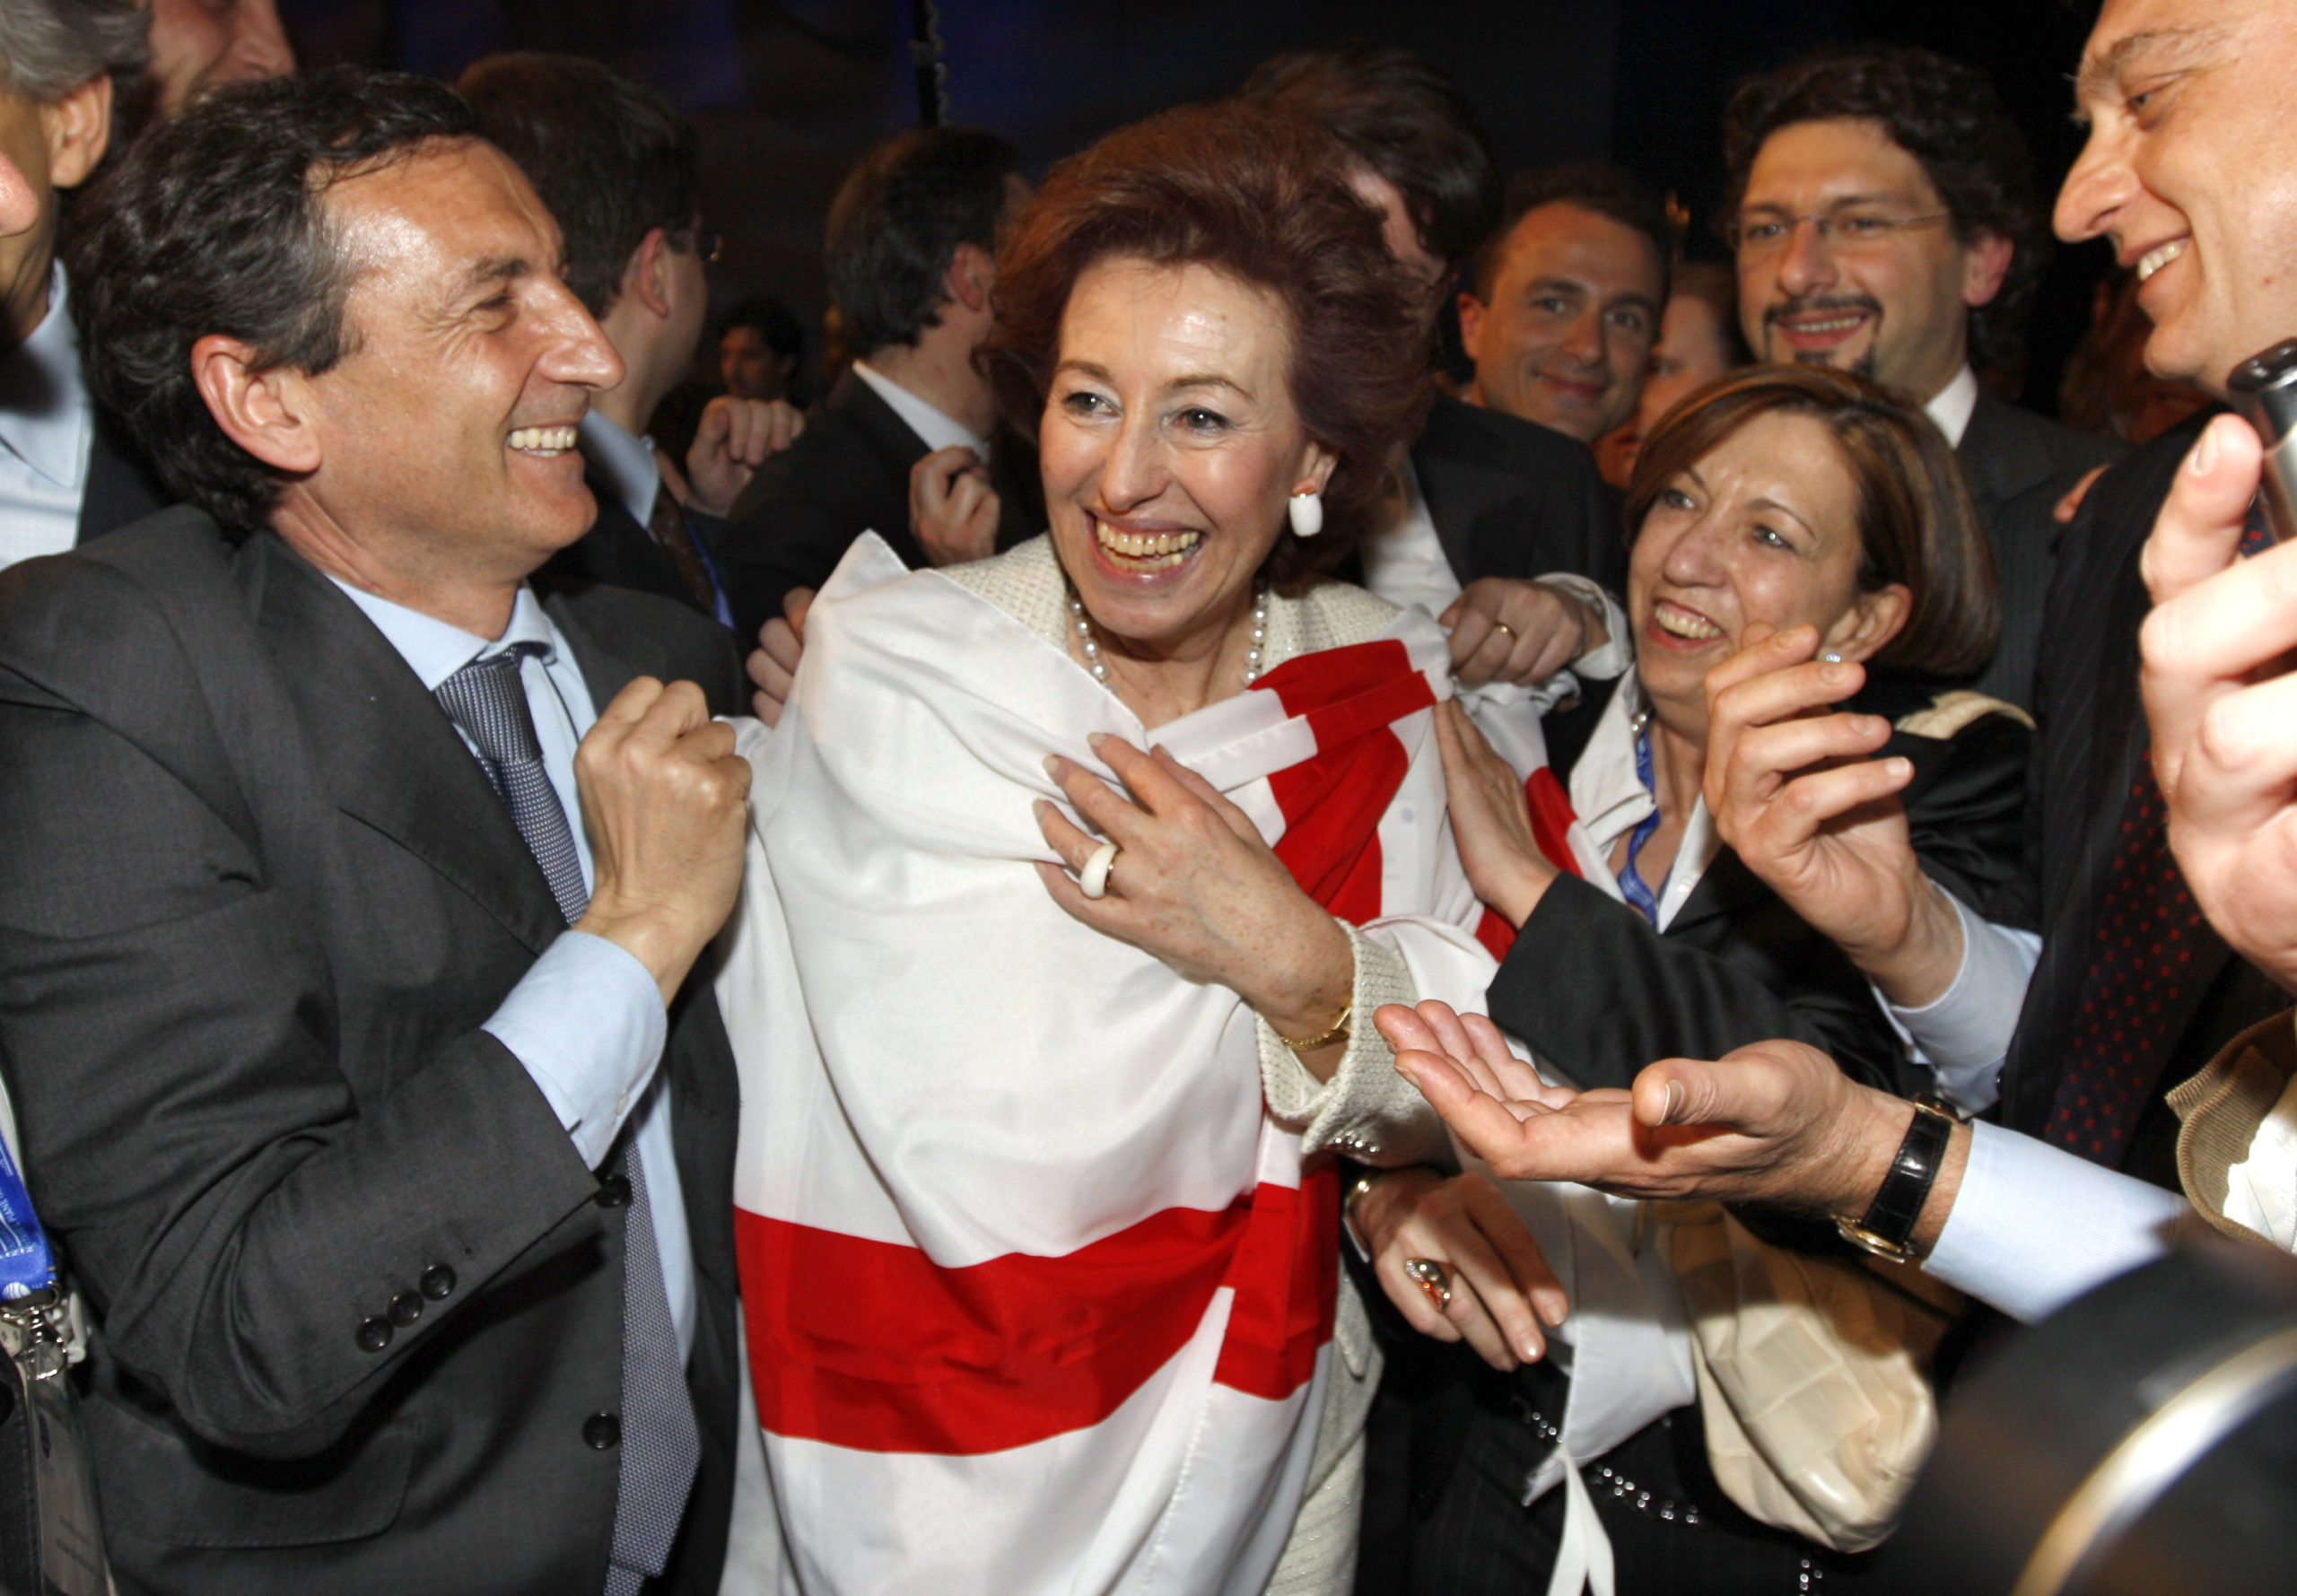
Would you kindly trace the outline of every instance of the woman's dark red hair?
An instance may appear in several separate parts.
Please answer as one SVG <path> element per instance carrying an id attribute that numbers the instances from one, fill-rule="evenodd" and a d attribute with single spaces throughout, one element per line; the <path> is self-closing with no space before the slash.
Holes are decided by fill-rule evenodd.
<path id="1" fill-rule="evenodd" d="M 1283 531 L 1263 570 L 1271 585 L 1291 591 L 1342 561 L 1372 525 L 1386 495 L 1393 450 L 1416 434 L 1429 402 L 1428 336 L 1411 288 L 1383 241 L 1380 216 L 1346 184 L 1331 136 L 1283 113 L 1246 103 L 1180 107 L 1120 130 L 1056 168 L 1000 249 L 995 296 L 998 326 L 983 355 L 1007 421 L 1033 439 L 1057 361 L 1060 327 L 1072 288 L 1087 266 L 1114 257 L 1209 266 L 1274 295 L 1290 319 L 1290 392 L 1306 432 L 1339 458 L 1324 495 L 1324 532 L 1310 541 Z"/>

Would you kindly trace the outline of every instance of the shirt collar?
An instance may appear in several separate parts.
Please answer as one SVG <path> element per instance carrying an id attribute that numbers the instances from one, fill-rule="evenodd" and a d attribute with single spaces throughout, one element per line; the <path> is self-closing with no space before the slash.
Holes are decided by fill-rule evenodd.
<path id="1" fill-rule="evenodd" d="M 1601 717 L 1571 774 L 1568 791 L 1573 811 L 1583 822 L 1594 851 L 1607 860 L 1616 842 L 1657 809 L 1655 796 L 1644 786 L 1636 770 L 1634 719 L 1646 705 L 1634 672 L 1626 674 Z M 1687 902 L 1723 845 L 1702 796 L 1695 803 L 1666 878 L 1651 884 L 1659 894 L 1658 929 L 1664 930 Z"/>
<path id="2" fill-rule="evenodd" d="M 592 408 L 585 414 L 580 424 L 581 447 L 587 460 L 602 475 L 633 519 L 642 527 L 649 527 L 655 500 L 661 488 L 660 468 L 651 440 L 635 435 Z"/>
<path id="3" fill-rule="evenodd" d="M 1633 720 L 1645 703 L 1635 672 L 1628 672 L 1601 714 L 1579 760 L 1574 764 L 1568 785 L 1572 810 L 1585 824 L 1589 840 L 1599 854 L 1606 856 L 1618 837 L 1633 828 L 1655 807 L 1655 798 L 1636 773 Z"/>
<path id="4" fill-rule="evenodd" d="M 367 615 L 419 678 L 426 691 L 432 691 L 472 660 L 502 652 L 520 643 L 540 643 L 543 664 L 554 664 L 560 639 L 530 587 L 520 587 L 510 624 L 501 637 L 491 641 L 354 587 L 329 574 L 328 578 Z"/>
<path id="5" fill-rule="evenodd" d="M 0 360 L 0 445 L 59 487 L 79 489 L 85 469 L 91 407 L 77 349 L 76 333 L 68 312 L 66 277 L 60 262 L 52 267 L 48 313 L 28 338 Z"/>
<path id="6" fill-rule="evenodd" d="M 1951 381 L 1925 405 L 1925 410 L 1952 447 L 1959 447 L 1975 408 L 1979 394 L 1978 382 L 1972 369 L 1966 362 Z"/>
<path id="7" fill-rule="evenodd" d="M 989 444 L 968 428 L 861 360 L 852 362 L 852 371 L 869 385 L 926 444 L 929 451 L 961 445 L 972 449 L 985 460 L 989 458 Z"/>

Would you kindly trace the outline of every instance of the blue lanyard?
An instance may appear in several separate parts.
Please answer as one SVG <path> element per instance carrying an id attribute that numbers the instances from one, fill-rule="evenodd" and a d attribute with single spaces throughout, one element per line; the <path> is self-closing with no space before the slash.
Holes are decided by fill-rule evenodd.
<path id="1" fill-rule="evenodd" d="M 0 1141 L 0 1300 L 13 1300 L 54 1286 L 57 1279 L 53 1256 L 25 1187 L 4 1141 Z"/>
<path id="2" fill-rule="evenodd" d="M 1634 745 L 1635 768 L 1639 781 L 1653 797 L 1653 811 L 1633 829 L 1629 840 L 1626 859 L 1617 876 L 1623 897 L 1656 929 L 1659 911 L 1657 897 L 1638 873 L 1636 861 L 1643 846 L 1655 835 L 1661 818 L 1656 801 L 1655 779 L 1647 721 L 1636 731 Z"/>

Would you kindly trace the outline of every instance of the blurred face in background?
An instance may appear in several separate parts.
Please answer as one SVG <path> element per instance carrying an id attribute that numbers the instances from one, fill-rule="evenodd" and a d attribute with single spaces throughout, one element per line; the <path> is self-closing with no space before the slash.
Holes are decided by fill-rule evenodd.
<path id="1" fill-rule="evenodd" d="M 721 336 L 720 353 L 721 374 L 729 393 L 739 398 L 770 401 L 784 397 L 798 362 L 795 356 L 781 354 L 773 349 L 759 328 L 745 326 L 729 327 Z"/>
<path id="2" fill-rule="evenodd" d="M 1676 292 L 1669 298 L 1635 415 L 1625 424 L 1603 439 L 1597 448 L 1598 465 L 1606 482 L 1624 490 L 1646 436 L 1680 399 L 1734 369 L 1734 344 L 1721 314 L 1708 299 L 1696 293 Z"/>
<path id="3" fill-rule="evenodd" d="M 1490 275 L 1488 298 L 1463 292 L 1458 301 L 1463 344 L 1476 368 L 1473 402 L 1553 429 L 1591 445 L 1634 413 L 1658 326 L 1665 266 L 1654 241 L 1639 230 L 1565 201 L 1528 211 L 1515 225 Z"/>
<path id="4" fill-rule="evenodd" d="M 283 76 L 294 73 L 296 63 L 273 0 L 151 0 L 150 71 L 157 83 L 159 114 L 170 117 L 205 91 L 224 83 Z"/>

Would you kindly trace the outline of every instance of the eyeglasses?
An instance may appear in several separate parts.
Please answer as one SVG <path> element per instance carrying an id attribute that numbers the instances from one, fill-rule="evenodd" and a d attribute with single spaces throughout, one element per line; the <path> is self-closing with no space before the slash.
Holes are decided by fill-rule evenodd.
<path id="1" fill-rule="evenodd" d="M 1838 250 L 1853 253 L 1886 247 L 1900 232 L 1950 222 L 1952 214 L 1948 211 L 1910 217 L 1864 211 L 1852 211 L 1828 214 L 1788 215 L 1771 214 L 1736 220 L 1726 230 L 1726 240 L 1734 250 L 1751 257 L 1776 254 L 1788 248 L 1799 226 L 1807 222 L 1816 230 L 1821 242 Z"/>
<path id="2" fill-rule="evenodd" d="M 703 265 L 715 265 L 721 260 L 725 240 L 722 234 L 705 224 L 697 223 L 694 231 L 694 249 Z"/>

